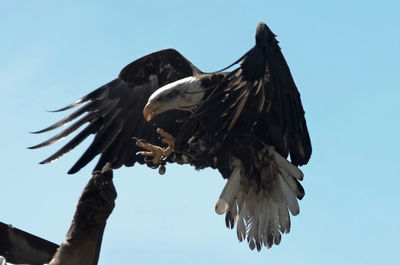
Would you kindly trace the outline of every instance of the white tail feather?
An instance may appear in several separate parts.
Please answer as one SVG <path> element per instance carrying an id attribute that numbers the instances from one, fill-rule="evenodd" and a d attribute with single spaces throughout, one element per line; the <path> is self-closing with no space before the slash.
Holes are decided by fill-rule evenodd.
<path id="1" fill-rule="evenodd" d="M 299 214 L 299 207 L 298 202 L 296 197 L 291 190 L 286 182 L 280 174 L 279 176 L 279 182 L 281 186 L 287 205 L 291 213 L 291 214 L 295 216 Z"/>
<path id="2" fill-rule="evenodd" d="M 273 149 L 272 153 L 275 160 L 281 172 L 282 173 L 293 177 L 301 181 L 304 177 L 304 175 L 301 170 L 292 164 L 278 153 L 274 150 Z"/>
<path id="3" fill-rule="evenodd" d="M 232 207 L 234 200 L 235 197 L 239 190 L 240 186 L 240 169 L 241 171 L 240 165 L 236 165 L 234 169 L 225 186 L 216 204 L 215 209 L 216 213 L 220 215 L 226 212 L 227 212 L 228 209 Z"/>
<path id="4" fill-rule="evenodd" d="M 279 221 L 280 231 L 283 233 L 289 233 L 290 231 L 290 220 L 289 213 L 287 207 L 280 207 L 279 210 Z"/>
<path id="5" fill-rule="evenodd" d="M 247 176 L 243 166 L 240 160 L 234 158 L 231 164 L 233 169 L 232 173 L 227 182 L 217 202 L 215 209 L 218 214 L 226 213 L 227 227 L 233 228 L 236 223 L 237 235 L 240 242 L 247 238 L 250 248 L 260 250 L 262 245 L 270 248 L 273 244 L 278 245 L 281 240 L 281 233 L 289 233 L 290 229 L 290 220 L 289 211 L 294 216 L 300 213 L 298 198 L 302 198 L 304 191 L 298 181 L 303 179 L 303 173 L 295 166 L 279 154 L 270 146 L 266 146 L 257 156 L 258 160 L 254 162 L 256 169 L 261 175 L 260 177 L 263 182 L 260 188 L 255 180 Z"/>

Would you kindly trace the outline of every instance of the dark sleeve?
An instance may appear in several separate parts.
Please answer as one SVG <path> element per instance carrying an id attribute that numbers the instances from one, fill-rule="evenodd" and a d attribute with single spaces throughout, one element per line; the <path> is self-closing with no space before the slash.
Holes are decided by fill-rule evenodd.
<path id="1" fill-rule="evenodd" d="M 112 179 L 113 175 L 109 163 L 100 171 L 95 171 L 92 177 L 86 186 L 79 200 L 75 214 L 70 228 L 65 239 L 48 265 L 68 265 L 72 264 L 89 265 L 97 264 L 101 246 L 102 238 L 107 219 L 111 213 L 115 205 L 115 201 L 117 194 Z"/>

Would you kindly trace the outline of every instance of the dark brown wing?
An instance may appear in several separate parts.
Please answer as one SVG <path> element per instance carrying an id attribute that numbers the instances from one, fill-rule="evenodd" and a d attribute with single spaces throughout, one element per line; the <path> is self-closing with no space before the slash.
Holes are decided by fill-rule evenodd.
<path id="1" fill-rule="evenodd" d="M 240 67 L 229 74 L 214 90 L 199 109 L 189 118 L 189 122 L 196 121 L 200 123 L 199 135 L 214 133 L 213 137 L 223 140 L 229 139 L 230 142 L 244 133 L 251 131 L 266 143 L 274 146 L 280 154 L 286 157 L 290 154 L 292 163 L 296 165 L 302 165 L 307 163 L 311 154 L 311 144 L 299 93 L 292 77 L 288 66 L 282 54 L 275 36 L 265 24 L 260 23 L 256 33 L 256 45 L 240 59 L 236 61 L 241 63 Z"/>
<path id="2" fill-rule="evenodd" d="M 80 128 L 83 124 L 88 123 L 77 135 L 58 151 L 40 163 L 49 163 L 73 149 L 91 134 L 95 134 L 94 140 L 68 173 L 72 174 L 78 171 L 93 159 L 96 155 L 102 154 L 94 170 L 101 169 L 108 161 L 115 169 L 122 165 L 131 166 L 136 162 L 143 163 L 143 157 L 135 154 L 140 150 L 136 146 L 134 137 L 147 140 L 155 144 L 161 145 L 153 123 L 147 123 L 143 117 L 142 111 L 150 95 L 161 86 L 183 78 L 201 73 L 198 69 L 179 53 L 171 48 L 150 54 L 131 63 L 122 70 L 118 78 L 92 92 L 70 105 L 57 111 L 63 111 L 85 103 L 82 107 L 60 121 L 51 126 L 35 133 L 42 133 L 52 130 L 76 119 L 78 120 L 66 129 L 50 139 L 40 144 L 29 148 L 38 148 L 46 146 L 62 139 Z M 154 123 L 173 134 L 177 132 L 179 125 L 175 122 L 188 114 L 181 111 L 171 111 L 160 115 L 154 119 Z"/>

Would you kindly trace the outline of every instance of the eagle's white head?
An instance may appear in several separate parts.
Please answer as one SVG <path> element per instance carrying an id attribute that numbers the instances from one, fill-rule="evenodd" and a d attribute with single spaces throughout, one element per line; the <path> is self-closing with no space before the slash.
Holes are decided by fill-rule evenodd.
<path id="1" fill-rule="evenodd" d="M 201 80 L 197 77 L 191 76 L 168 84 L 162 87 L 157 90 L 149 97 L 148 101 L 143 110 L 143 114 L 145 119 L 149 121 L 157 115 L 169 110 L 176 109 L 190 111 L 194 111 L 199 105 L 203 98 L 205 92 L 205 88 L 201 84 Z"/>

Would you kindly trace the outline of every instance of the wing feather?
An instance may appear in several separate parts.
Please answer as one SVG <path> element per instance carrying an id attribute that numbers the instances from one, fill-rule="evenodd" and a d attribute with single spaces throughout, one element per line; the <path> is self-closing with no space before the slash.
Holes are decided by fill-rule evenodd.
<path id="1" fill-rule="evenodd" d="M 37 131 L 31 133 L 36 134 L 38 134 L 50 131 L 58 128 L 67 124 L 83 114 L 84 113 L 90 111 L 91 108 L 92 110 L 92 106 L 91 104 L 87 104 L 76 111 L 69 115 L 63 119 L 59 121 L 44 129 Z"/>
<path id="2" fill-rule="evenodd" d="M 79 119 L 66 129 L 40 144 L 29 148 L 40 148 L 56 142 L 68 136 L 79 129 L 83 124 L 88 123 L 74 138 L 59 150 L 41 163 L 51 162 L 73 149 L 91 134 L 96 135 L 87 149 L 68 172 L 72 174 L 78 171 L 97 156 L 101 155 L 95 169 L 100 169 L 109 161 L 114 169 L 123 165 L 131 166 L 136 162 L 143 163 L 143 158 L 135 154 L 140 150 L 135 144 L 135 139 L 145 139 L 155 144 L 162 145 L 154 126 L 146 122 L 142 114 L 142 110 L 149 97 L 155 90 L 164 85 L 183 78 L 193 75 L 201 74 L 201 71 L 175 50 L 167 49 L 150 54 L 139 59 L 126 66 L 121 72 L 118 78 L 97 89 L 71 104 L 55 111 L 58 112 L 68 110 L 83 104 L 83 106 L 63 119 L 44 129 L 33 133 L 44 133 L 58 128 L 76 119 Z M 175 121 L 189 115 L 184 111 L 171 111 L 166 115 L 161 115 L 153 120 L 157 125 L 172 133 L 176 133 L 180 125 Z"/>
<path id="3" fill-rule="evenodd" d="M 231 72 L 219 83 L 211 94 L 195 113 L 187 120 L 190 122 L 195 121 L 200 123 L 199 136 L 212 132 L 216 138 L 222 141 L 227 140 L 234 141 L 245 132 L 252 131 L 267 144 L 273 145 L 282 156 L 286 157 L 290 154 L 291 161 L 295 166 L 306 164 L 311 156 L 311 144 L 304 115 L 305 114 L 297 88 L 291 75 L 290 70 L 282 54 L 275 36 L 265 24 L 265 28 L 257 31 L 256 36 L 256 45 L 241 58 L 239 68 Z"/>
<path id="4" fill-rule="evenodd" d="M 56 160 L 73 149 L 83 141 L 91 134 L 97 130 L 100 126 L 100 119 L 95 119 L 85 128 L 81 131 L 71 140 L 60 149 L 52 155 L 46 159 L 40 162 L 40 164 L 44 164 L 52 162 Z"/>
<path id="5" fill-rule="evenodd" d="M 66 137 L 75 131 L 85 123 L 92 120 L 93 118 L 93 114 L 89 113 L 88 114 L 84 116 L 66 129 L 61 132 L 60 133 L 41 143 L 37 145 L 28 148 L 31 149 L 35 149 L 50 145 Z"/>

